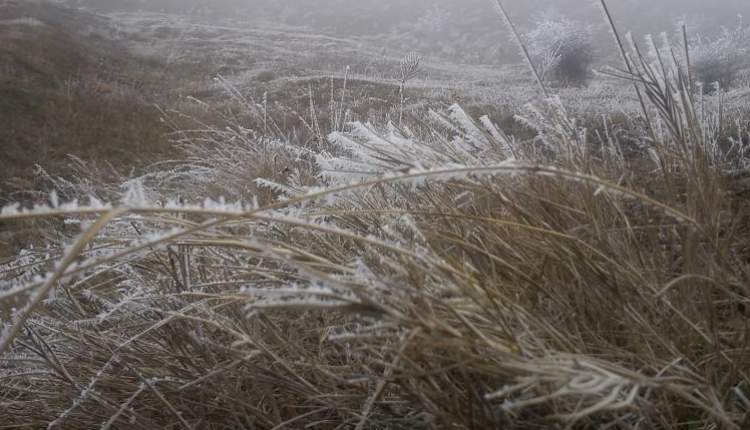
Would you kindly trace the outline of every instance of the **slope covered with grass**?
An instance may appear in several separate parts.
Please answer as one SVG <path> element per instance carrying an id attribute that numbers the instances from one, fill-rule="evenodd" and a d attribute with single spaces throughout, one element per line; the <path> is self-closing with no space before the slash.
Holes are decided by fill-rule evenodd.
<path id="1" fill-rule="evenodd" d="M 0 73 L 0 144 L 4 150 L 0 158 L 0 200 L 7 202 L 14 199 L 8 193 L 42 186 L 41 182 L 35 182 L 34 167 L 41 164 L 54 174 L 64 173 L 69 154 L 100 164 L 113 163 L 120 169 L 149 161 L 169 144 L 162 136 L 167 130 L 158 121 L 158 113 L 154 107 L 154 86 L 168 83 L 155 81 L 159 66 L 132 55 L 122 44 L 115 41 L 117 35 L 104 17 L 40 2 L 5 2 L 0 5 L 0 61 L 2 65 Z"/>

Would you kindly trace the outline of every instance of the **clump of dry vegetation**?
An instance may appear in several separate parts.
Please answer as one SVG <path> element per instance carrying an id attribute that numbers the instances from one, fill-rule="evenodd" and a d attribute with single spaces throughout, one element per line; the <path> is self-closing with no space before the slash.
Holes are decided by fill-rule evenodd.
<path id="1" fill-rule="evenodd" d="M 46 2 L 0 2 L 0 120 L 4 125 L 0 130 L 3 154 L 0 158 L 0 200 L 2 204 L 30 198 L 24 191 L 40 188 L 43 184 L 34 172 L 36 165 L 44 165 L 52 175 L 66 174 L 69 153 L 106 167 L 109 163 L 120 171 L 147 164 L 167 151 L 170 143 L 163 135 L 170 130 L 159 121 L 159 114 L 153 103 L 165 100 L 173 86 L 171 82 L 158 79 L 159 64 L 152 64 L 130 52 L 125 45 L 110 37 L 112 30 L 108 22 L 99 16 Z"/>
<path id="2" fill-rule="evenodd" d="M 703 84 L 705 91 L 714 91 L 718 88 L 729 88 L 736 84 L 742 72 L 747 70 L 750 65 L 747 46 L 750 41 L 750 30 L 744 27 L 742 19 L 735 29 L 724 28 L 721 35 L 712 39 L 696 38 L 692 44 L 692 66 L 696 80 Z"/>
<path id="3" fill-rule="evenodd" d="M 605 124 L 592 131 L 590 118 L 574 118 L 556 97 L 537 102 L 518 117 L 535 135 L 526 141 L 507 135 L 487 117 L 473 119 L 458 106 L 406 116 L 401 126 L 352 122 L 341 128 L 343 102 L 331 95 L 329 121 L 318 121 L 313 102 L 292 142 L 262 104 L 231 95 L 246 111 L 227 126 L 177 131 L 174 137 L 192 158 L 163 165 L 117 189 L 58 182 L 69 204 L 52 195 L 49 207 L 3 209 L 0 223 L 59 222 L 50 228 L 38 227 L 47 246 L 27 250 L 0 266 L 0 299 L 5 324 L 0 341 L 0 428 L 393 428 L 746 428 L 750 425 L 748 213 L 742 181 L 747 168 L 747 130 L 735 124 L 746 112 L 728 114 L 705 98 L 700 105 L 679 56 L 653 58 L 623 49 L 626 69 L 609 73 L 633 81 L 644 111 L 617 130 Z M 220 195 L 247 200 L 232 204 Z"/>
<path id="4" fill-rule="evenodd" d="M 567 85 L 582 85 L 586 83 L 590 75 L 595 56 L 592 31 L 580 23 L 574 22 L 563 17 L 551 17 L 537 23 L 533 31 L 528 34 L 530 52 L 543 78 Z"/>

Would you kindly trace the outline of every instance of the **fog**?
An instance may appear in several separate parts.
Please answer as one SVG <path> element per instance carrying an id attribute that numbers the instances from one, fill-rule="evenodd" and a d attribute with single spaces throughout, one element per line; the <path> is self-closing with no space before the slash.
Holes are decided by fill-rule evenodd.
<path id="1" fill-rule="evenodd" d="M 208 2 L 201 0 L 71 0 L 71 2 L 99 9 L 118 10 L 141 10 L 177 13 L 196 13 L 215 16 L 234 16 L 274 18 L 296 24 L 304 24 L 326 30 L 359 33 L 387 32 L 432 15 L 437 11 L 446 14 L 447 19 L 458 24 L 477 15 L 489 19 L 493 0 L 382 0 L 374 2 L 369 0 L 215 0 Z M 708 2 L 704 0 L 617 0 L 609 2 L 609 7 L 625 22 L 634 27 L 654 30 L 672 25 L 675 21 L 685 19 L 704 27 L 731 25 L 738 15 L 750 13 L 750 3 L 746 0 L 720 0 Z M 553 10 L 561 11 L 570 17 L 591 23 L 599 19 L 598 0 L 505 0 L 504 5 L 521 21 L 532 20 L 537 16 Z"/>
<path id="2" fill-rule="evenodd" d="M 276 22 L 343 37 L 363 37 L 372 38 L 385 48 L 397 50 L 415 50 L 427 56 L 439 56 L 466 63 L 486 63 L 509 62 L 517 60 L 517 51 L 493 8 L 493 0 L 281 0 L 213 0 L 209 2 L 201 0 L 67 0 L 80 6 L 109 11 L 145 11 L 189 14 L 214 19 L 234 18 L 252 22 L 260 20 Z M 717 34 L 725 27 L 734 28 L 740 23 L 739 14 L 750 15 L 750 2 L 746 0 L 723 0 L 708 2 L 702 0 L 618 0 L 609 2 L 619 27 L 637 34 L 671 32 L 682 22 L 687 23 L 691 33 L 706 36 Z M 604 40 L 608 40 L 598 0 L 505 0 L 505 5 L 522 31 L 528 31 L 541 19 L 552 16 L 568 18 L 579 25 L 589 27 Z"/>

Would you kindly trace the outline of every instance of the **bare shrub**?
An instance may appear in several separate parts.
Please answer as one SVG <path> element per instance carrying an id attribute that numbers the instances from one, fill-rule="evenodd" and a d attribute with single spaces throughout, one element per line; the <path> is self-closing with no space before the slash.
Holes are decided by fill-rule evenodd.
<path id="1" fill-rule="evenodd" d="M 748 44 L 750 44 L 750 32 L 740 23 L 734 30 L 724 29 L 720 36 L 712 39 L 696 38 L 691 45 L 691 54 L 692 69 L 695 79 L 704 84 L 705 91 L 711 91 L 717 84 L 722 88 L 730 88 L 736 83 L 743 70 L 750 68 L 750 62 Z"/>
<path id="2" fill-rule="evenodd" d="M 262 83 L 267 83 L 272 81 L 277 78 L 277 74 L 272 71 L 266 70 L 267 71 L 262 71 L 258 73 L 255 77 L 255 80 Z"/>
<path id="3" fill-rule="evenodd" d="M 401 125 L 403 120 L 404 105 L 406 101 L 405 92 L 405 88 L 408 82 L 413 79 L 418 75 L 422 58 L 417 54 L 412 52 L 406 55 L 402 60 L 400 64 L 399 83 L 399 95 L 400 99 L 399 110 L 399 125 Z"/>
<path id="4" fill-rule="evenodd" d="M 543 79 L 560 82 L 564 85 L 582 85 L 586 83 L 591 66 L 595 58 L 591 30 L 587 27 L 562 17 L 544 19 L 538 22 L 533 30 L 527 36 L 530 53 L 535 64 L 539 69 Z"/>

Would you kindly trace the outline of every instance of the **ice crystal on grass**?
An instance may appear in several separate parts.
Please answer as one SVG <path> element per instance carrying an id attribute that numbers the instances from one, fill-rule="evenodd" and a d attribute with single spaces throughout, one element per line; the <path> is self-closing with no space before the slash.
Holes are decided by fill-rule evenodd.
<path id="1" fill-rule="evenodd" d="M 341 155 L 320 154 L 316 157 L 318 164 L 327 177 L 339 183 L 343 181 L 363 180 L 392 172 L 443 166 L 454 164 L 483 165 L 512 158 L 509 142 L 488 119 L 476 124 L 459 105 L 453 105 L 445 115 L 431 110 L 430 118 L 437 126 L 449 130 L 453 135 L 449 140 L 425 142 L 415 137 L 406 137 L 392 125 L 382 132 L 375 130 L 373 126 L 357 122 L 350 124 L 349 131 L 332 133 L 329 137 L 329 141 L 341 149 Z"/>
<path id="2" fill-rule="evenodd" d="M 149 200 L 143 183 L 141 179 L 133 179 L 123 184 L 124 192 L 121 202 L 124 206 L 139 207 L 145 207 L 149 205 Z"/>
<path id="3" fill-rule="evenodd" d="M 241 292 L 256 298 L 249 308 L 299 308 L 301 307 L 313 309 L 322 307 L 329 308 L 342 307 L 359 303 L 359 299 L 350 292 L 321 285 L 305 285 L 293 284 L 283 288 L 260 289 L 248 288 L 241 289 Z"/>
<path id="4" fill-rule="evenodd" d="M 485 396 L 487 400 L 504 399 L 501 407 L 511 412 L 551 401 L 564 401 L 571 397 L 577 404 L 574 412 L 560 416 L 565 420 L 576 422 L 598 413 L 617 411 L 631 407 L 642 389 L 653 384 L 643 377 L 639 380 L 624 377 L 595 363 L 562 358 L 549 357 L 549 360 L 523 367 L 529 372 L 529 376 L 519 378 L 515 384 L 507 386 L 500 390 Z M 547 392 L 533 393 L 528 389 L 539 386 L 549 387 Z"/>

